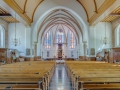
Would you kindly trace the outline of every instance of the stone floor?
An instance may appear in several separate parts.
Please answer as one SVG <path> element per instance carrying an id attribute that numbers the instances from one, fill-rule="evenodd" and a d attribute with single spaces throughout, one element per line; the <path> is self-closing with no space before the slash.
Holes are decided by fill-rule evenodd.
<path id="1" fill-rule="evenodd" d="M 50 84 L 49 90 L 72 90 L 72 89 L 69 77 L 68 78 L 67 73 L 64 65 L 57 65 L 54 73 L 51 81 Z"/>

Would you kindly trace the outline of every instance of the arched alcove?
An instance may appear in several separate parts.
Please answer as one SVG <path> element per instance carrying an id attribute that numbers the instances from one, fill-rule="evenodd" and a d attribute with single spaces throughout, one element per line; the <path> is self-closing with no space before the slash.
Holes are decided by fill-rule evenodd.
<path id="1" fill-rule="evenodd" d="M 5 30 L 3 26 L 1 24 L 0 27 L 0 47 L 3 48 L 5 47 Z"/>
<path id="2" fill-rule="evenodd" d="M 120 24 L 115 28 L 114 32 L 116 33 L 114 33 L 115 35 L 114 34 L 115 38 L 115 47 L 120 47 Z"/>

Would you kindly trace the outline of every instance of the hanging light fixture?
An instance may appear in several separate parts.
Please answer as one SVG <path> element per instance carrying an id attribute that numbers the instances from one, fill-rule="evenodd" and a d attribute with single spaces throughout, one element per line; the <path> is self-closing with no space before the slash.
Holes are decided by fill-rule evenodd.
<path id="1" fill-rule="evenodd" d="M 20 42 L 20 38 L 16 38 L 16 12 L 15 15 L 15 35 L 14 40 L 12 37 L 12 45 L 17 46 L 21 44 Z"/>
<path id="2" fill-rule="evenodd" d="M 101 43 L 105 45 L 110 43 L 110 37 L 109 39 L 106 35 L 106 20 L 105 23 L 105 36 L 103 37 L 101 37 Z M 104 16 L 105 18 L 105 13 Z"/>

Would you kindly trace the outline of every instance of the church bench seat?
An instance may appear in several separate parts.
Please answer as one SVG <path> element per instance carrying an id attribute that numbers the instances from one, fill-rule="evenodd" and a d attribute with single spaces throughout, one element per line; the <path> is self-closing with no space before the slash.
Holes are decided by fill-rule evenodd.
<path id="1" fill-rule="evenodd" d="M 33 70 L 35 71 L 31 70 L 27 71 L 28 70 L 23 71 L 19 70 L 21 71 L 15 70 L 12 70 L 8 71 L 0 71 L 0 74 L 21 74 L 19 73 L 24 74 L 40 74 L 42 72 L 47 73 L 47 70 L 43 70 L 45 71 L 41 70 Z"/>
<path id="2" fill-rule="evenodd" d="M 91 77 L 83 77 L 85 78 L 80 78 L 79 77 L 78 82 L 90 83 L 88 82 L 97 82 L 102 83 L 100 82 L 105 83 L 112 82 L 116 83 L 117 81 L 119 83 L 120 82 L 120 78 L 115 77 L 117 78 L 112 78 L 106 77 L 108 78 L 104 77 L 106 78 L 99 77 L 101 78 L 93 77 L 95 78 Z"/>
<path id="3" fill-rule="evenodd" d="M 84 84 L 85 86 L 86 84 L 88 85 L 92 84 L 93 85 L 98 84 L 98 83 L 102 85 L 105 84 L 105 85 L 109 83 L 110 84 L 120 84 L 120 66 L 116 65 L 116 66 L 113 64 L 103 63 L 89 62 L 85 61 L 87 62 L 82 61 L 84 62 L 71 62 L 67 61 L 66 64 L 66 68 L 68 72 L 68 76 L 70 77 L 72 84 L 74 88 L 74 90 L 75 90 L 76 87 L 77 90 L 81 89 L 79 90 L 83 90 L 83 86 L 85 88 Z M 111 87 L 113 89 L 114 87 L 115 86 Z M 95 89 L 93 88 L 92 88 L 93 90 Z"/>
<path id="4" fill-rule="evenodd" d="M 115 83 L 113 82 L 120 83 L 120 74 L 84 74 L 86 75 L 82 75 L 77 79 L 75 78 L 79 76 L 73 76 L 71 77 L 72 83 L 75 83 L 73 84 L 81 82 L 84 83 L 103 83 L 104 85 L 105 82 L 109 83 Z M 92 79 L 88 79 L 87 81 L 81 80 L 83 78 L 97 78 L 96 82 L 95 79 L 93 82 Z M 109 80 L 103 79 L 102 81 L 101 78 L 109 78 Z M 112 80 L 112 78 L 117 78 L 117 80 Z M 119 78 L 119 79 L 118 80 L 118 78 Z M 105 80 L 106 80 L 107 81 L 105 81 Z"/>
<path id="5" fill-rule="evenodd" d="M 112 70 L 98 70 L 100 71 L 96 70 L 95 71 L 87 70 L 79 70 L 81 71 L 76 70 L 74 71 L 73 69 L 73 72 L 86 73 L 119 73 L 120 71 L 120 70 L 114 70 L 116 71 Z"/>
<path id="6" fill-rule="evenodd" d="M 42 78 L 45 74 L 46 73 L 43 73 L 39 74 L 0 74 L 0 78 Z"/>
<path id="7" fill-rule="evenodd" d="M 29 61 L 31 62 L 27 61 L 29 62 L 21 62 L 9 64 L 4 65 L 0 66 L 0 85 L 11 84 L 33 84 L 38 85 L 39 81 L 40 83 L 41 81 L 40 86 L 42 86 L 42 88 L 47 89 L 48 86 L 54 70 L 55 64 L 56 66 L 55 62 L 52 62 L 48 63 L 50 62 L 36 61 Z M 16 86 L 18 87 L 14 89 L 18 89 L 18 88 L 20 89 L 20 86 Z M 21 89 L 25 89 L 26 88 L 21 88 Z M 30 90 L 30 88 L 28 89 Z M 38 87 L 37 88 L 38 90 Z"/>
<path id="8" fill-rule="evenodd" d="M 43 79 L 39 79 L 39 80 L 36 78 L 13 78 L 15 79 L 11 78 L 1 78 L 0 80 L 0 84 L 9 83 L 13 84 L 12 83 L 16 84 L 17 82 L 17 84 L 26 83 L 37 83 L 41 80 Z"/>
<path id="9" fill-rule="evenodd" d="M 114 90 L 112 89 L 116 90 L 120 90 L 120 84 L 84 84 L 82 88 L 92 90 L 90 89 L 94 89 L 95 90 L 96 89 L 97 90 L 101 89 L 99 90 L 103 90 L 107 89 L 107 90 L 111 89 Z M 82 89 L 81 88 L 81 90 L 82 90 Z"/>
<path id="10" fill-rule="evenodd" d="M 76 76 L 80 76 L 80 78 L 85 77 L 120 77 L 120 74 L 119 73 L 115 74 L 106 74 L 108 73 L 104 74 L 87 74 L 89 73 L 83 74 L 85 73 L 81 74 L 77 73 L 79 74 L 75 74 Z"/>
<path id="11" fill-rule="evenodd" d="M 0 85 L 0 89 L 4 90 L 2 89 L 6 90 L 7 89 L 12 89 L 17 90 L 15 89 L 24 90 L 22 89 L 28 90 L 32 89 L 33 90 L 39 89 L 38 86 L 39 85 L 33 84 L 18 84 L 20 85 L 14 84 L 3 84 L 5 85 Z"/>

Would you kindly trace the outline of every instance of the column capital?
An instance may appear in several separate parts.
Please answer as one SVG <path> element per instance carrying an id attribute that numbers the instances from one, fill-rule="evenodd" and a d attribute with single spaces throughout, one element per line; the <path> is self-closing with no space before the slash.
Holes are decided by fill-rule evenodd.
<path id="1" fill-rule="evenodd" d="M 84 44 L 88 43 L 86 42 L 88 41 L 83 41 Z"/>
<path id="2" fill-rule="evenodd" d="M 27 28 L 31 28 L 32 27 L 28 25 L 24 26 Z"/>
<path id="3" fill-rule="evenodd" d="M 33 42 L 33 45 L 37 45 L 38 42 Z"/>

